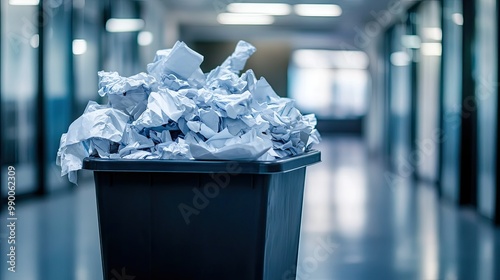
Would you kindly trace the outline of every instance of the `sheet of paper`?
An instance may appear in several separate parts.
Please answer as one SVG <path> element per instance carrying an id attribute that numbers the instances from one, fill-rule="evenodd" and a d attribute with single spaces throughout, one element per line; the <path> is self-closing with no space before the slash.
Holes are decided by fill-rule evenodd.
<path id="1" fill-rule="evenodd" d="M 140 73 L 130 77 L 122 77 L 116 72 L 112 72 L 98 71 L 99 81 L 99 95 L 103 97 L 107 95 L 109 102 L 109 106 L 116 109 L 121 110 L 135 118 L 137 118 L 146 109 L 148 96 L 156 82 L 154 78 L 144 73 Z"/>
<path id="2" fill-rule="evenodd" d="M 72 123 L 69 128 L 67 133 L 62 135 L 57 156 L 57 162 L 62 168 L 62 176 L 71 172 L 70 181 L 76 183 L 76 175 L 74 172 L 81 169 L 83 159 L 93 153 L 92 148 L 96 150 L 97 154 L 104 156 L 110 153 L 110 144 L 107 149 L 103 141 L 107 141 L 106 143 L 121 141 L 126 125 L 129 120 L 129 116 L 125 113 L 116 109 L 100 105 L 94 102 L 89 102 L 84 114 Z"/>
<path id="3" fill-rule="evenodd" d="M 186 81 L 193 86 L 202 86 L 204 82 L 204 75 L 200 68 L 200 65 L 203 60 L 203 56 L 192 50 L 183 42 L 178 41 L 173 47 L 172 49 L 158 51 L 153 62 L 147 65 L 148 73 L 156 78 L 161 83 L 165 82 L 165 79 L 169 80 L 173 80 L 177 79 Z"/>

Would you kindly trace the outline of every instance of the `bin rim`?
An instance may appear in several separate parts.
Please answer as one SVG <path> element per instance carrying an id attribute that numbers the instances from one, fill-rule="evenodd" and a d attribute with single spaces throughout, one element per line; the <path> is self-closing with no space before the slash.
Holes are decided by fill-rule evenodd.
<path id="1" fill-rule="evenodd" d="M 111 159 L 88 157 L 83 160 L 83 169 L 92 170 L 96 172 L 154 172 L 177 173 L 217 173 L 221 172 L 230 173 L 236 172 L 250 174 L 260 174 L 286 172 L 317 163 L 321 161 L 321 152 L 317 150 L 311 150 L 302 154 L 269 161 L 241 160 L 184 160 L 150 159 Z"/>

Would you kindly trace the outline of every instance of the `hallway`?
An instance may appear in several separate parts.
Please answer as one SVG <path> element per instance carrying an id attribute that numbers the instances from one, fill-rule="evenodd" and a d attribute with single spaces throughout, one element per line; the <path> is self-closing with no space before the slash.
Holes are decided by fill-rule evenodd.
<path id="1" fill-rule="evenodd" d="M 322 143 L 316 147 L 322 152 L 322 163 L 308 167 L 303 213 L 302 229 L 297 276 L 297 280 L 404 279 L 440 280 L 465 279 L 500 279 L 500 266 L 494 264 L 500 262 L 500 228 L 494 228 L 490 222 L 480 216 L 474 211 L 439 200 L 435 186 L 400 180 L 391 185 L 384 179 L 384 166 L 382 162 L 368 156 L 362 139 L 354 136 L 325 136 Z M 10 273 L 4 268 L 1 272 L 2 279 L 61 280 L 91 280 L 102 279 L 97 218 L 93 182 L 88 180 L 69 191 L 62 191 L 39 198 L 21 201 L 17 209 L 18 220 L 17 237 L 17 273 Z M 0 244 L 6 244 L 7 231 L 2 227 Z M 6 211 L 1 211 L 1 221 L 6 221 Z M 1 246 L 1 255 L 7 255 L 6 246 Z M 293 273 L 293 267 L 282 278 L 290 277 Z"/>

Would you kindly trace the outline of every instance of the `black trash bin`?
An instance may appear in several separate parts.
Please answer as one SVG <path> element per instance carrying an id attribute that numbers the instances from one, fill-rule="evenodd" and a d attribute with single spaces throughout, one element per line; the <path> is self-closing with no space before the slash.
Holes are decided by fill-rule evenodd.
<path id="1" fill-rule="evenodd" d="M 104 279 L 232 279 L 264 279 L 269 280 L 294 279 L 298 250 L 306 166 L 320 161 L 320 151 L 311 151 L 301 155 L 267 162 L 249 161 L 135 160 L 118 160 L 85 158 L 83 168 L 94 171 L 96 190 Z"/>

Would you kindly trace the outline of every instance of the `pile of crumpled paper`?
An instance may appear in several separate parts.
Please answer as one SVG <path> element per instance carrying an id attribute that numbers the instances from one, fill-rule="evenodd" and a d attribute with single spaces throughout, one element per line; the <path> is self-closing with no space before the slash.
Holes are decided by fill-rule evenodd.
<path id="1" fill-rule="evenodd" d="M 116 72 L 99 72 L 99 96 L 108 96 L 108 104 L 103 105 L 90 101 L 82 115 L 70 125 L 68 132 L 62 135 L 56 163 L 62 167 L 62 177 L 67 173 L 71 182 L 76 183 L 76 171 L 82 168 L 83 158 L 91 156 L 113 159 L 207 159 L 234 160 L 270 160 L 303 153 L 320 141 L 320 136 L 315 128 L 316 119 L 313 114 L 303 115 L 294 106 L 294 100 L 279 97 L 264 78 L 257 80 L 252 69 L 239 75 L 247 60 L 257 50 L 250 44 L 241 40 L 232 55 L 208 74 L 204 74 L 200 68 L 204 56 L 195 52 L 182 42 L 177 42 L 172 49 L 158 50 L 154 62 L 147 65 L 147 72 L 128 77 L 122 77 Z"/>

